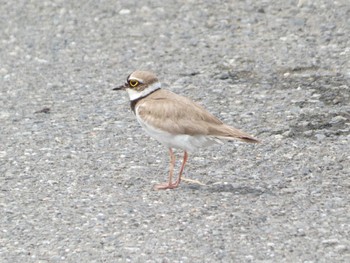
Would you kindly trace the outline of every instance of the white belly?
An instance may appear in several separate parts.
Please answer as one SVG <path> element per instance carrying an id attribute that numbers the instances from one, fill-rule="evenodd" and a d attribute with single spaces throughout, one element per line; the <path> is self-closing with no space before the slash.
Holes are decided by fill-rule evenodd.
<path id="1" fill-rule="evenodd" d="M 192 152 L 201 147 L 209 146 L 221 142 L 220 140 L 214 137 L 202 135 L 197 135 L 191 136 L 193 135 L 179 134 L 172 134 L 162 130 L 156 128 L 146 123 L 136 114 L 137 119 L 148 135 L 149 135 L 164 145 L 169 148 L 176 148 Z"/>

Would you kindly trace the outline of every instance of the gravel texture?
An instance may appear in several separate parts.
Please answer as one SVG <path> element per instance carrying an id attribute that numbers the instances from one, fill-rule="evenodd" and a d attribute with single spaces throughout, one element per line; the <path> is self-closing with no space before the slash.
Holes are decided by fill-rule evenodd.
<path id="1" fill-rule="evenodd" d="M 350 4 L 348 0 L 288 1 L 196 1 L 192 0 L 164 1 L 107 0 L 103 1 L 1 1 L 0 23 L 0 262 L 350 262 Z M 146 136 L 130 111 L 127 94 L 112 91 L 113 87 L 122 84 L 129 73 L 136 69 L 154 70 L 169 89 L 198 101 L 222 120 L 257 136 L 263 143 L 259 145 L 228 143 L 192 153 L 185 171 L 185 177 L 200 181 L 206 185 L 183 183 L 177 190 L 153 191 L 151 185 L 167 180 L 168 150 Z"/>

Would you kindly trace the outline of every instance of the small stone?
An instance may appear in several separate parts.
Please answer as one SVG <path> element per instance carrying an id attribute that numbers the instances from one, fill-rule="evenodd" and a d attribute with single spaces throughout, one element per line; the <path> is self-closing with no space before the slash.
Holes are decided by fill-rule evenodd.
<path id="1" fill-rule="evenodd" d="M 337 239 L 326 239 L 328 240 L 323 240 L 322 243 L 323 245 L 328 246 L 333 246 L 338 244 L 339 242 L 339 240 Z"/>
<path id="2" fill-rule="evenodd" d="M 105 220 L 105 215 L 102 213 L 98 213 L 97 215 L 97 219 L 100 220 Z"/>
<path id="3" fill-rule="evenodd" d="M 264 7 L 263 9 L 262 7 L 258 9 L 257 12 L 260 13 L 264 14 L 265 12 Z"/>
<path id="4" fill-rule="evenodd" d="M 119 12 L 120 15 L 126 15 L 131 13 L 132 12 L 128 9 L 121 9 Z"/>
<path id="5" fill-rule="evenodd" d="M 278 134 L 274 136 L 276 138 L 274 139 L 281 140 L 283 139 L 283 136 L 280 134 Z"/>
<path id="6" fill-rule="evenodd" d="M 223 73 L 221 74 L 217 77 L 221 80 L 225 80 L 229 78 L 230 77 L 228 73 Z"/>
<path id="7" fill-rule="evenodd" d="M 302 121 L 300 124 L 301 127 L 306 127 L 311 124 L 307 121 Z"/>
<path id="8" fill-rule="evenodd" d="M 347 119 L 345 117 L 338 115 L 340 116 L 333 117 L 330 122 L 331 124 L 335 124 L 346 121 Z"/>
<path id="9" fill-rule="evenodd" d="M 311 130 L 307 130 L 309 131 L 305 131 L 304 134 L 306 137 L 310 137 L 313 133 L 313 131 Z"/>
<path id="10" fill-rule="evenodd" d="M 323 134 L 318 133 L 316 134 L 315 135 L 316 139 L 320 141 L 325 139 L 327 137 Z"/>
<path id="11" fill-rule="evenodd" d="M 287 138 L 287 137 L 291 137 L 292 135 L 292 131 L 290 130 L 287 131 L 282 134 L 282 137 Z"/>
<path id="12" fill-rule="evenodd" d="M 9 71 L 5 68 L 1 68 L 0 70 L 0 74 L 6 75 L 8 72 Z"/>
<path id="13" fill-rule="evenodd" d="M 339 253 L 344 253 L 350 250 L 349 249 L 347 246 L 343 245 L 337 245 L 335 248 L 335 250 Z"/>
<path id="14" fill-rule="evenodd" d="M 305 25 L 305 19 L 301 18 L 296 18 L 294 17 L 289 20 L 289 21 L 292 25 L 302 27 Z"/>

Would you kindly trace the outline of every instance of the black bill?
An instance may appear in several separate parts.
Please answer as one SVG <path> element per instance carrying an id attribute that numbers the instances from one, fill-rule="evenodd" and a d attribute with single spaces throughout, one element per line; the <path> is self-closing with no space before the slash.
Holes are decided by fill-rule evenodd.
<path id="1" fill-rule="evenodd" d="M 123 90 L 127 88 L 128 84 L 129 83 L 126 83 L 118 87 L 112 89 L 115 90 Z"/>

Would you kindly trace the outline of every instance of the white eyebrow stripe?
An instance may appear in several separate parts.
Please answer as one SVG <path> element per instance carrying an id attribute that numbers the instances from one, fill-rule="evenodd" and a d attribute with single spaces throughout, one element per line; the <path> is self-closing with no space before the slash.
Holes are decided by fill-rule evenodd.
<path id="1" fill-rule="evenodd" d="M 139 82 L 140 83 L 144 83 L 142 79 L 140 79 L 133 77 L 134 78 L 129 78 L 128 81 L 133 80 L 135 80 Z"/>

